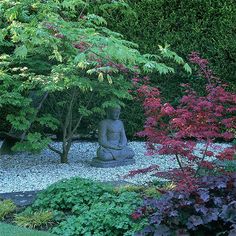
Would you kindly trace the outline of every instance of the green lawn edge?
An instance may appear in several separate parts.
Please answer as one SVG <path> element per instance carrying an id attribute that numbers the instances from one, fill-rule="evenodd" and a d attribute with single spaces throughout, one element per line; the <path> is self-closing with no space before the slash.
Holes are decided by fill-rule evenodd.
<path id="1" fill-rule="evenodd" d="M 20 227 L 15 226 L 8 224 L 0 223 L 0 236 L 52 236 L 55 234 L 52 234 L 45 232 L 33 230 Z"/>

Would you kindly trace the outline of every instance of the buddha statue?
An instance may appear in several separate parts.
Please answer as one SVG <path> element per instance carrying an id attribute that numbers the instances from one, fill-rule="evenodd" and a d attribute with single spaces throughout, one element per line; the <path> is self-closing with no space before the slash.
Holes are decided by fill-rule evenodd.
<path id="1" fill-rule="evenodd" d="M 120 111 L 121 111 L 120 107 L 111 107 L 107 109 L 107 118 L 103 120 L 99 123 L 98 134 L 98 141 L 100 146 L 97 151 L 97 157 L 94 159 L 96 163 L 105 163 L 105 166 L 97 166 L 100 167 L 109 167 L 122 165 L 133 164 L 134 160 L 133 158 L 135 154 L 133 150 L 127 146 L 127 140 L 124 128 L 123 122 L 119 119 Z M 106 163 L 111 163 L 109 164 Z"/>

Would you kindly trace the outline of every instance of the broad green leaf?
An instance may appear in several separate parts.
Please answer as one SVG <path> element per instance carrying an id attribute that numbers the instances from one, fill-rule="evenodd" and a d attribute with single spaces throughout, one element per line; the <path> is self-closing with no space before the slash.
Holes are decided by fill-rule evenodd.
<path id="1" fill-rule="evenodd" d="M 104 80 L 103 73 L 100 72 L 98 75 L 98 79 L 100 83 L 101 82 Z"/>
<path id="2" fill-rule="evenodd" d="M 51 141 L 51 139 L 47 137 L 43 137 L 40 133 L 36 132 L 34 133 L 29 133 L 27 136 L 25 141 L 16 143 L 16 144 L 13 148 L 14 151 L 29 151 L 33 153 L 37 153 L 41 151 L 42 149 L 46 148 Z"/>
<path id="3" fill-rule="evenodd" d="M 190 66 L 188 65 L 190 64 L 185 63 L 184 66 L 185 71 L 189 73 L 190 74 L 192 74 L 192 70 Z"/>
<path id="4" fill-rule="evenodd" d="M 46 114 L 48 115 L 44 115 L 41 117 L 39 117 L 35 120 L 38 122 L 43 126 L 47 127 L 53 130 L 56 130 L 58 128 L 59 122 L 58 120 L 54 118 L 51 114 Z"/>
<path id="5" fill-rule="evenodd" d="M 3 42 L 4 39 L 7 34 L 7 30 L 5 29 L 1 29 L 0 32 L 0 42 Z"/>
<path id="6" fill-rule="evenodd" d="M 96 72 L 98 70 L 94 69 L 89 69 L 88 71 L 87 69 L 87 74 L 91 75 L 92 74 Z"/>
<path id="7" fill-rule="evenodd" d="M 92 113 L 92 111 L 88 109 L 84 106 L 81 106 L 81 108 L 80 106 L 78 110 L 79 112 L 82 116 L 87 117 L 91 115 Z"/>
<path id="8" fill-rule="evenodd" d="M 57 49 L 54 49 L 53 52 L 55 56 L 56 60 L 59 60 L 57 61 L 62 62 L 62 57 L 60 53 Z"/>
<path id="9" fill-rule="evenodd" d="M 88 62 L 84 61 L 80 61 L 77 65 L 78 67 L 82 69 L 86 69 L 89 64 Z"/>
<path id="10" fill-rule="evenodd" d="M 103 25 L 103 24 L 107 25 L 107 24 L 106 20 L 102 17 L 98 16 L 94 14 L 88 14 L 87 17 L 88 20 L 98 25 Z"/>
<path id="11" fill-rule="evenodd" d="M 111 77 L 108 73 L 107 75 L 107 79 L 109 84 L 112 84 L 113 82 Z"/>
<path id="12" fill-rule="evenodd" d="M 17 47 L 14 52 L 16 56 L 16 57 L 25 58 L 27 54 L 28 51 L 25 45 L 23 45 L 18 47 Z"/>

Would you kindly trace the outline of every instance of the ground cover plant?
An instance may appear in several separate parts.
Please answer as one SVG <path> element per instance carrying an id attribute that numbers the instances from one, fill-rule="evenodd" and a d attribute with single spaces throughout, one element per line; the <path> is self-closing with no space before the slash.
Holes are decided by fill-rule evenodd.
<path id="1" fill-rule="evenodd" d="M 51 233 L 62 235 L 118 235 L 132 235 L 137 231 L 141 230 L 146 224 L 146 218 L 135 222 L 132 218 L 132 213 L 137 207 L 141 205 L 143 196 L 154 197 L 159 197 L 160 193 L 152 186 L 148 187 L 127 185 L 118 187 L 79 178 L 71 178 L 73 179 L 61 181 L 50 186 L 39 194 L 36 200 L 31 206 L 21 213 L 16 215 L 16 219 L 14 222 L 26 227 L 32 227 L 31 221 L 27 219 L 27 215 L 36 215 L 40 212 L 47 212 L 53 214 L 53 219 L 50 218 L 47 223 Z M 40 225 L 34 225 L 36 229 L 40 229 Z M 50 221 L 54 222 L 50 225 Z M 22 222 L 22 217 L 24 218 Z"/>
<path id="2" fill-rule="evenodd" d="M 195 236 L 204 235 L 228 235 L 233 236 L 236 232 L 236 203 L 235 199 L 236 191 L 236 175 L 235 174 L 220 176 L 206 176 L 199 179 L 200 186 L 197 189 L 189 191 L 167 191 L 160 199 L 152 198 L 146 198 L 142 206 L 135 211 L 132 215 L 134 219 L 140 220 L 143 217 L 149 217 L 149 225 L 136 235 L 160 235 L 164 236 L 173 235 L 197 235 Z"/>
<path id="3" fill-rule="evenodd" d="M 0 220 L 3 220 L 5 217 L 6 216 L 10 213 L 14 212 L 16 209 L 16 205 L 10 200 L 0 200 Z"/>
<path id="4" fill-rule="evenodd" d="M 42 211 L 33 212 L 29 210 L 26 210 L 22 213 L 15 215 L 14 219 L 14 223 L 18 225 L 18 226 L 32 228 L 38 228 L 42 226 L 46 226 L 46 227 L 52 223 L 53 216 L 52 212 L 48 211 Z"/>

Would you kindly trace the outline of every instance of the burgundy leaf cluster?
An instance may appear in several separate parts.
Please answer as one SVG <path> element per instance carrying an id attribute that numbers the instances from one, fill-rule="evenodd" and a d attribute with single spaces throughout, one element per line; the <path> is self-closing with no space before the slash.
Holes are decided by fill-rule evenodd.
<path id="1" fill-rule="evenodd" d="M 83 41 L 79 42 L 77 42 L 73 44 L 74 47 L 78 49 L 79 49 L 80 52 L 82 52 L 86 50 L 87 50 L 87 49 L 89 46 L 89 44 Z"/>
<path id="2" fill-rule="evenodd" d="M 143 205 L 133 213 L 131 217 L 135 220 L 139 219 L 143 217 L 147 217 L 149 222 L 148 226 L 144 228 L 142 232 L 136 234 L 139 235 L 169 235 L 179 229 L 181 229 L 185 232 L 187 232 L 191 235 L 215 235 L 221 232 L 226 232 L 232 236 L 236 228 L 236 173 L 228 175 L 220 176 L 206 176 L 199 179 L 199 188 L 189 192 L 183 191 L 169 191 L 159 199 L 153 198 L 149 198 L 145 199 Z M 165 229 L 165 233 L 161 234 L 157 233 L 161 230 Z"/>
<path id="3" fill-rule="evenodd" d="M 190 55 L 190 61 L 199 67 L 199 73 L 206 78 L 205 95 L 203 96 L 198 95 L 188 84 L 181 85 L 185 88 L 185 94 L 180 100 L 178 106 L 174 107 L 169 103 L 162 103 L 159 90 L 147 84 L 142 85 L 137 88 L 137 97 L 143 101 L 143 106 L 145 111 L 146 119 L 144 130 L 138 133 L 139 136 L 147 138 L 147 144 L 148 154 L 173 155 L 178 163 L 181 172 L 185 172 L 186 176 L 191 173 L 189 178 L 196 177 L 201 168 L 214 169 L 215 165 L 211 162 L 207 160 L 207 157 L 214 157 L 223 160 L 232 160 L 235 152 L 235 147 L 230 148 L 223 150 L 219 153 L 211 151 L 210 148 L 214 148 L 213 143 L 217 140 L 231 141 L 234 137 L 233 130 L 236 130 L 236 94 L 230 92 L 226 90 L 226 85 L 222 84 L 213 76 L 212 72 L 208 67 L 208 60 L 200 58 L 198 53 L 195 52 Z M 201 149 L 197 148 L 197 143 L 202 143 Z M 186 172 L 186 165 L 187 169 L 192 168 L 191 172 Z M 194 187 L 187 184 L 188 189 Z"/>

